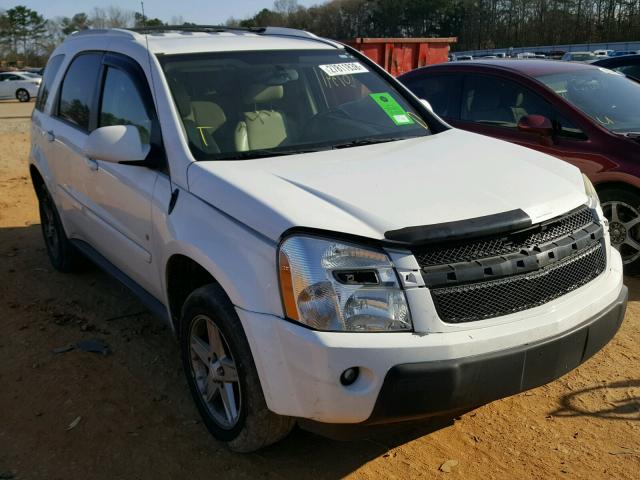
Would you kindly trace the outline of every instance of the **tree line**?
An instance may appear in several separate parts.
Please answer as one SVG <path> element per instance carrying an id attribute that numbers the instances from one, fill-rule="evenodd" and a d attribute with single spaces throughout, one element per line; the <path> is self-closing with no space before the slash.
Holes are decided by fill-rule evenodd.
<path id="1" fill-rule="evenodd" d="M 640 40 L 640 0 L 334 0 L 308 8 L 299 5 L 296 0 L 277 0 L 272 9 L 263 9 L 251 18 L 230 20 L 228 24 L 248 27 L 272 25 L 306 29 L 322 36 L 337 39 L 347 39 L 355 37 L 458 37 L 457 50 L 466 50 L 574 43 L 589 43 Z"/>
<path id="2" fill-rule="evenodd" d="M 36 11 L 20 5 L 4 11 L 0 11 L 0 61 L 8 65 L 19 65 L 42 66 L 55 47 L 63 41 L 65 37 L 75 31 L 91 28 L 122 28 L 139 27 L 143 25 L 162 25 L 162 21 L 156 18 L 147 18 L 140 13 L 115 7 L 95 8 L 88 14 L 83 12 L 77 13 L 69 17 L 59 17 L 51 19 L 46 19 Z M 171 20 L 176 23 L 185 23 L 181 16 Z"/>
<path id="3" fill-rule="evenodd" d="M 590 43 L 640 40 L 640 0 L 330 0 L 308 8 L 298 4 L 297 0 L 276 0 L 272 8 L 265 8 L 249 18 L 227 20 L 226 25 L 244 27 L 283 26 L 308 30 L 319 35 L 339 40 L 360 37 L 459 37 L 455 50 L 464 50 L 575 43 Z M 52 50 L 71 32 L 88 28 L 131 27 L 146 25 L 163 25 L 161 19 L 144 17 L 141 13 L 115 7 L 95 8 L 89 13 L 80 12 L 68 17 L 46 19 L 36 11 L 22 5 L 0 12 L 0 61 L 10 64 L 21 63 L 41 65 Z M 167 22 L 173 25 L 186 23 L 178 16 Z"/>

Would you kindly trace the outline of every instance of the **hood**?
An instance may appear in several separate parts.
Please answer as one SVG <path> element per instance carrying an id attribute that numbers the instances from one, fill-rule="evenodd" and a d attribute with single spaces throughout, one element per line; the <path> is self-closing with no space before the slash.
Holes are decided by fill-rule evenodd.
<path id="1" fill-rule="evenodd" d="M 567 163 L 536 151 L 491 138 L 454 129 L 436 135 L 373 145 L 295 155 L 237 161 L 202 161 L 191 164 L 188 170 L 189 191 L 195 195 L 267 237 L 276 240 L 290 227 L 304 227 L 341 232 L 379 239 L 389 230 L 463 220 L 521 209 L 536 223 L 559 215 L 587 202 L 582 178 L 578 169 Z"/>

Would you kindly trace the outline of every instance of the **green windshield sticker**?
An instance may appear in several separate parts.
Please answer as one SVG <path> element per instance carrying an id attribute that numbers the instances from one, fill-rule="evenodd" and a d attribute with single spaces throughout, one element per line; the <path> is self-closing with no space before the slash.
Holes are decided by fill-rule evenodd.
<path id="1" fill-rule="evenodd" d="M 398 126 L 415 124 L 413 120 L 410 116 L 394 98 L 388 92 L 374 93 L 369 95 L 388 116 Z"/>

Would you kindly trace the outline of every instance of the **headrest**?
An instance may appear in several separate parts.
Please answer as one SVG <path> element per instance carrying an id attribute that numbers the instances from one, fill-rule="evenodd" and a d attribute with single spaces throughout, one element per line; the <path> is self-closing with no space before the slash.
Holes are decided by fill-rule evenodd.
<path id="1" fill-rule="evenodd" d="M 501 94 L 500 106 L 504 108 L 520 107 L 523 101 L 523 96 L 520 90 L 509 85 L 506 85 L 500 90 Z"/>
<path id="2" fill-rule="evenodd" d="M 174 79 L 170 83 L 171 89 L 173 93 L 174 100 L 182 118 L 189 116 L 191 113 L 191 107 L 190 98 L 187 92 L 183 86 L 180 82 Z"/>
<path id="3" fill-rule="evenodd" d="M 204 101 L 193 101 L 191 104 L 191 108 L 193 112 L 193 116 L 197 127 L 204 127 L 211 128 L 213 132 L 226 122 L 226 115 L 220 106 L 216 103 Z"/>
<path id="4" fill-rule="evenodd" d="M 254 78 L 259 83 L 270 86 L 283 85 L 289 82 L 298 80 L 299 76 L 297 70 L 293 69 L 286 69 L 278 66 L 275 70 L 270 70 Z"/>
<path id="5" fill-rule="evenodd" d="M 276 85 L 268 86 L 261 84 L 255 84 L 250 86 L 244 97 L 244 101 L 248 104 L 265 103 L 281 99 L 284 93 L 283 85 Z"/>
<path id="6" fill-rule="evenodd" d="M 522 107 L 524 102 L 524 95 L 521 91 L 520 93 L 518 93 L 515 106 L 518 107 Z"/>

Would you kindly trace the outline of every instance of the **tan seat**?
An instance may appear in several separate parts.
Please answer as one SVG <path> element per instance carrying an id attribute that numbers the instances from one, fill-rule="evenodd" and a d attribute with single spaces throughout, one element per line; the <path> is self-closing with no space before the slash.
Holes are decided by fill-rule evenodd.
<path id="1" fill-rule="evenodd" d="M 202 101 L 192 101 L 191 103 L 192 119 L 204 145 L 208 146 L 207 144 L 213 140 L 212 136 L 226 121 L 226 115 L 220 106 L 214 102 Z"/>
<path id="2" fill-rule="evenodd" d="M 219 148 L 214 139 L 213 135 L 226 121 L 226 116 L 222 108 L 217 104 L 213 102 L 203 101 L 192 101 L 182 86 L 177 81 L 172 89 L 174 94 L 176 105 L 183 120 L 184 126 L 190 141 L 201 150 L 208 153 L 219 153 Z"/>
<path id="3" fill-rule="evenodd" d="M 277 147 L 287 138 L 286 122 L 282 113 L 272 108 L 271 104 L 283 97 L 283 85 L 272 86 L 258 85 L 253 85 L 244 97 L 245 103 L 253 106 L 255 110 L 243 112 L 243 118 L 236 127 L 235 134 L 235 146 L 237 151 L 244 151 Z M 258 108 L 259 105 L 270 108 Z"/>

